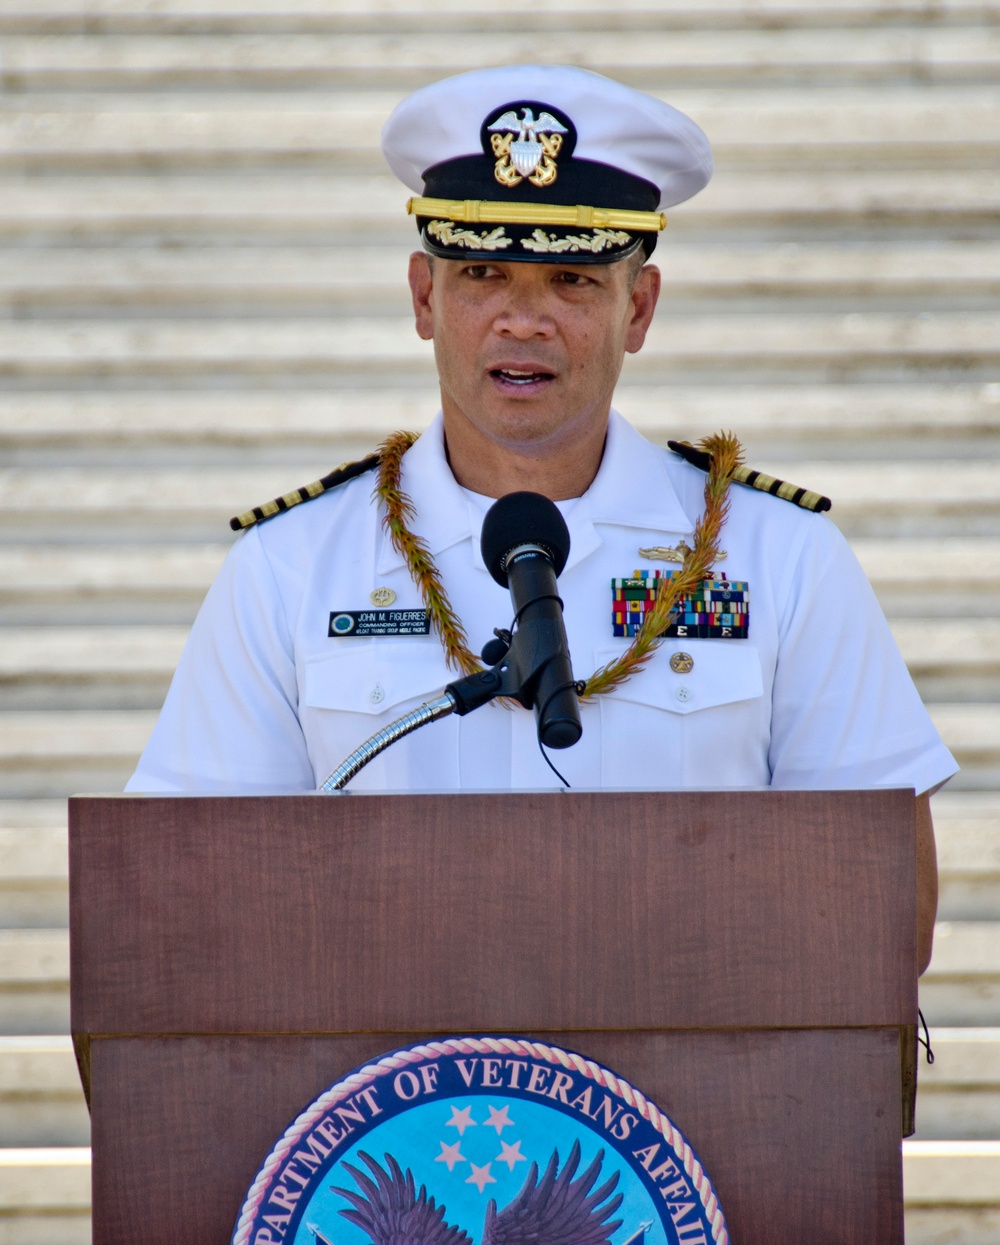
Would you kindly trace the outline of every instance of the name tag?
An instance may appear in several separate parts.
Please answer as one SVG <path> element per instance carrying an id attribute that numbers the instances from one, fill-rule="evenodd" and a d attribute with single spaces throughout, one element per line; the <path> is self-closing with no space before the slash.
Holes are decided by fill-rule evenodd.
<path id="1" fill-rule="evenodd" d="M 429 634 L 430 626 L 428 614 L 425 609 L 403 610 L 389 610 L 372 609 L 355 611 L 338 611 L 330 613 L 328 636 L 332 638 L 419 635 Z"/>

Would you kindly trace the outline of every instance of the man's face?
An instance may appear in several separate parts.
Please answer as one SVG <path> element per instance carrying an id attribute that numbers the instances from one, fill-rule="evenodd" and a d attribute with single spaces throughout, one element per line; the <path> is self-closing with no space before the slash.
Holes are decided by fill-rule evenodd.
<path id="1" fill-rule="evenodd" d="M 604 426 L 625 352 L 637 352 L 643 343 L 660 288 L 657 268 L 644 267 L 634 282 L 629 260 L 599 265 L 432 260 L 419 251 L 410 258 L 410 278 L 418 335 L 434 342 L 446 428 L 481 435 L 522 455 L 543 455 L 571 447 Z"/>

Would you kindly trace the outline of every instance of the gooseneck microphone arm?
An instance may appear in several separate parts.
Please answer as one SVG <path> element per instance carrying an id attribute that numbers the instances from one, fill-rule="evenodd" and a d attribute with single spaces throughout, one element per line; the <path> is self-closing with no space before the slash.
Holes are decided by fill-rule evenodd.
<path id="1" fill-rule="evenodd" d="M 441 696 L 400 717 L 364 742 L 321 784 L 320 792 L 331 793 L 341 790 L 368 763 L 397 740 L 431 722 L 454 713 L 462 716 L 502 695 L 535 710 L 539 742 L 547 747 L 564 748 L 576 743 L 582 734 L 576 685 L 574 681 L 556 581 L 569 553 L 569 533 L 558 510 L 548 499 L 534 493 L 515 493 L 498 500 L 487 514 L 483 527 L 482 548 L 484 561 L 496 581 L 509 588 L 515 613 L 513 631 L 507 651 L 493 667 L 448 684 Z"/>
<path id="2" fill-rule="evenodd" d="M 352 778 L 373 759 L 392 744 L 418 728 L 457 711 L 456 699 L 446 691 L 442 696 L 421 706 L 397 719 L 368 739 L 337 767 L 320 787 L 318 791 L 329 794 L 343 789 Z"/>

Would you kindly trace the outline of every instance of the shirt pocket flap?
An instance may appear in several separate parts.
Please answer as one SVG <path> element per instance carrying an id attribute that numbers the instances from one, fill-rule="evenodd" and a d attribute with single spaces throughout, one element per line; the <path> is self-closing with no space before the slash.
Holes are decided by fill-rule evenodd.
<path id="1" fill-rule="evenodd" d="M 342 650 L 307 661 L 304 668 L 303 697 L 305 705 L 314 708 L 378 715 L 406 702 L 427 700 L 441 693 L 445 685 L 459 676 L 448 670 L 439 646 L 402 641 L 379 645 L 342 641 Z"/>
<path id="2" fill-rule="evenodd" d="M 745 641 L 677 641 L 663 642 L 648 664 L 612 693 L 615 698 L 680 714 L 687 714 L 726 704 L 759 697 L 764 693 L 759 653 Z M 602 648 L 595 651 L 595 660 L 598 668 L 621 656 L 623 649 Z M 681 654 L 692 662 L 690 669 L 675 671 L 669 661 L 676 654 Z"/>

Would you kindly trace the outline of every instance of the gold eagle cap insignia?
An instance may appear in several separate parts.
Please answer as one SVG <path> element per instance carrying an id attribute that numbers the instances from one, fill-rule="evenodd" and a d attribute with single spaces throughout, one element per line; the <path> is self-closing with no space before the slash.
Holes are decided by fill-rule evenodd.
<path id="1" fill-rule="evenodd" d="M 491 135 L 491 148 L 496 159 L 494 174 L 497 182 L 510 189 L 525 179 L 539 187 L 551 186 L 557 179 L 558 171 L 556 161 L 563 144 L 563 136 L 570 131 L 550 113 L 543 110 L 535 118 L 533 109 L 522 105 L 520 118 L 511 108 L 486 127 Z"/>

